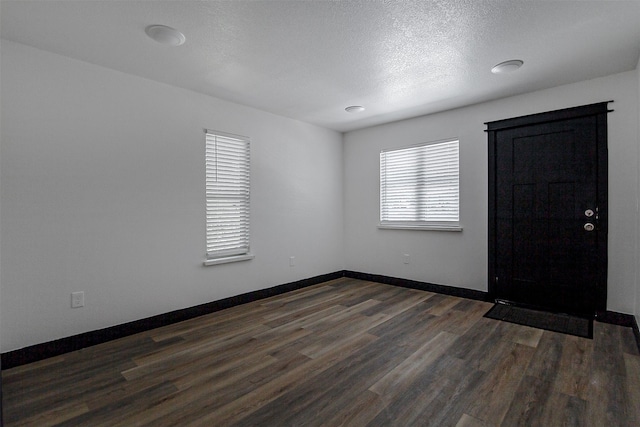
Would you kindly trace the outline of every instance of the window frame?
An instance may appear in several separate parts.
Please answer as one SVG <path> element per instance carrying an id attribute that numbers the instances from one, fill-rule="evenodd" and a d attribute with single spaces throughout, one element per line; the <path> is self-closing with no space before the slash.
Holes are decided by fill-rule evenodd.
<path id="1" fill-rule="evenodd" d="M 447 139 L 420 143 L 408 146 L 390 148 L 381 150 L 379 158 L 379 217 L 378 229 L 384 229 L 423 230 L 446 231 L 462 231 L 463 229 L 460 219 L 461 210 L 460 185 L 460 138 L 449 138 Z M 385 207 L 385 192 L 384 190 L 387 186 L 383 179 L 383 175 L 386 176 L 386 163 L 383 167 L 383 157 L 386 153 L 401 152 L 441 144 L 451 143 L 456 142 L 457 156 L 457 195 L 457 219 L 453 220 L 435 220 L 423 219 L 409 220 L 405 219 L 401 220 L 393 220 L 383 219 L 384 215 L 384 211 L 390 209 Z M 424 172 L 429 165 L 425 165 L 420 171 Z"/>
<path id="2" fill-rule="evenodd" d="M 251 141 L 249 137 L 204 128 L 205 138 L 205 260 L 203 264 L 207 266 L 252 259 L 255 255 L 251 252 L 250 239 L 250 231 Z M 238 243 L 227 248 L 223 248 L 213 240 L 220 239 L 220 232 L 216 233 L 215 228 L 223 227 L 220 222 L 216 223 L 216 213 L 230 209 L 237 209 L 239 214 L 231 219 L 239 224 L 233 231 L 233 237 Z M 225 156 L 226 164 L 232 164 L 225 169 L 218 164 L 219 143 L 226 145 L 221 150 L 226 152 Z M 225 173 L 228 178 L 225 182 L 219 178 L 219 172 Z M 233 148 L 233 141 L 238 141 L 238 146 Z M 217 145 L 212 147 L 212 142 Z"/>

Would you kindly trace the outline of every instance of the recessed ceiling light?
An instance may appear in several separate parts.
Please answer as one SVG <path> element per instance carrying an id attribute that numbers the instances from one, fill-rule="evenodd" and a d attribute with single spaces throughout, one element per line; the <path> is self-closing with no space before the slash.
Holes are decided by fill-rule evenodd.
<path id="1" fill-rule="evenodd" d="M 179 46 L 183 44 L 186 39 L 184 35 L 179 31 L 173 28 L 167 26 L 161 25 L 150 25 L 145 28 L 145 31 L 148 36 L 154 40 L 160 43 L 169 45 L 174 46 Z"/>
<path id="2" fill-rule="evenodd" d="M 355 113 L 364 111 L 366 109 L 362 106 L 350 106 L 345 108 L 345 111 L 352 113 Z"/>
<path id="3" fill-rule="evenodd" d="M 495 74 L 500 74 L 507 73 L 515 71 L 520 68 L 523 64 L 523 60 L 509 60 L 500 63 L 494 66 L 490 71 Z"/>

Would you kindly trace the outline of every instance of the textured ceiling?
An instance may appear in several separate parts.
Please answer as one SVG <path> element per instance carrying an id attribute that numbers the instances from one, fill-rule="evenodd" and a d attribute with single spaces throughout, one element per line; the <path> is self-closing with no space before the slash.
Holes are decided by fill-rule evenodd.
<path id="1" fill-rule="evenodd" d="M 640 1 L 492 1 L 484 0 L 452 1 L 225 1 L 0 1 L 0 30 L 3 38 L 103 66 L 207 94 L 340 131 L 345 131 L 634 69 L 640 54 Z M 186 43 L 178 48 L 161 45 L 148 38 L 143 29 L 152 23 L 176 27 L 186 35 Z M 505 75 L 491 75 L 490 70 L 495 63 L 516 58 L 526 62 L 518 72 Z M 365 105 L 366 111 L 354 115 L 343 111 L 349 105 Z"/>

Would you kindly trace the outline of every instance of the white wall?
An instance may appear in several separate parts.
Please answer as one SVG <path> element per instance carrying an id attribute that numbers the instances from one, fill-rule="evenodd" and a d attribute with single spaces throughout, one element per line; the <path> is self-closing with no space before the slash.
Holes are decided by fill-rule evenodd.
<path id="1" fill-rule="evenodd" d="M 637 124 L 638 140 L 637 138 L 638 149 L 637 168 L 639 172 L 636 191 L 636 214 L 637 218 L 636 235 L 635 262 L 636 270 L 636 279 L 635 310 L 636 320 L 639 326 L 640 324 L 640 264 L 636 261 L 640 259 L 640 58 L 636 68 L 636 74 L 638 82 L 638 115 Z"/>
<path id="2" fill-rule="evenodd" d="M 166 312 L 343 269 L 342 138 L 339 133 L 3 40 L 1 68 L 1 138 L 2 352 L 131 321 Z M 204 268 L 204 127 L 252 137 L 252 250 L 256 256 L 254 260 Z M 85 291 L 86 307 L 70 309 L 70 292 Z M 289 267 L 289 256 L 296 256 L 296 267 Z"/>
<path id="3" fill-rule="evenodd" d="M 2 240 L 1 225 L 0 227 L 0 344 L 2 341 L 2 306 L 1 302 L 2 276 L 2 258 L 1 254 Z M 2 393 L 1 374 L 0 377 L 0 426 L 3 422 L 2 413 Z M 1 162 L 2 154 L 0 149 L 0 189 L 1 187 L 1 168 L 2 160 Z M 0 129 L 1 131 L 2 118 L 2 111 L 0 107 Z M 1 224 L 1 213 L 2 209 L 1 207 L 2 203 L 0 197 L 0 226 Z M 0 69 L 0 82 L 2 81 L 2 77 L 1 66 Z M 0 136 L 0 148 L 1 146 L 1 134 Z M 0 43 L 0 53 L 1 51 L 1 41 Z M 1 92 L 0 94 L 0 102 L 1 100 Z M 0 372 L 1 370 L 1 362 L 0 364 Z M 0 352 L 1 350 L 1 344 L 0 346 Z"/>
<path id="4" fill-rule="evenodd" d="M 346 268 L 352 270 L 487 291 L 487 145 L 484 122 L 614 99 L 609 117 L 609 149 L 610 161 L 609 310 L 640 315 L 639 227 L 637 200 L 640 195 L 639 162 L 640 70 L 348 133 L 342 139 L 339 133 L 2 40 L 1 70 L 0 209 L 0 318 L 3 352 Z M 378 156 L 380 149 L 459 136 L 461 143 L 461 207 L 462 233 L 378 230 Z M 252 136 L 252 247 L 257 257 L 251 261 L 203 268 L 204 240 L 203 127 Z M 86 308 L 70 309 L 70 292 L 81 290 L 86 292 Z M 288 256 L 296 256 L 297 266 L 289 268 Z M 413 256 L 410 265 L 403 264 L 403 253 Z"/>
<path id="5" fill-rule="evenodd" d="M 638 260 L 636 200 L 638 180 L 638 77 L 635 71 L 560 87 L 352 132 L 345 134 L 344 158 L 345 170 L 345 239 L 346 269 L 485 291 L 487 290 L 487 192 L 488 160 L 485 122 L 614 99 L 615 112 L 609 115 L 609 200 L 610 206 L 608 296 L 608 309 L 624 313 L 640 312 L 634 306 L 636 274 L 635 266 Z M 381 230 L 377 228 L 379 209 L 379 150 L 454 137 L 460 138 L 461 192 L 461 222 L 464 228 L 463 232 Z M 402 256 L 406 253 L 411 255 L 410 265 L 403 264 Z"/>

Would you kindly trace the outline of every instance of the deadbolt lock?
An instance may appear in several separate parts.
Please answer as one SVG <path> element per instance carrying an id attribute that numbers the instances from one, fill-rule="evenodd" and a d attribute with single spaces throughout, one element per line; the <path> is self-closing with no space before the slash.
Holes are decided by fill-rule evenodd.
<path id="1" fill-rule="evenodd" d="M 591 217 L 594 215 L 594 211 L 590 209 L 587 209 L 584 213 L 586 217 L 590 218 Z"/>

